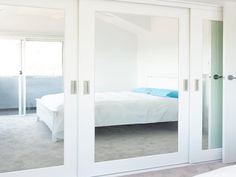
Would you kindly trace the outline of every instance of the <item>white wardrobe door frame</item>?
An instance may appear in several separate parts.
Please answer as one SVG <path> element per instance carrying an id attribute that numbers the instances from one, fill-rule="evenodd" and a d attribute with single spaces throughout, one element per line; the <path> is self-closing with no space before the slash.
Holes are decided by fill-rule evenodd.
<path id="1" fill-rule="evenodd" d="M 235 127 L 236 121 L 235 117 L 236 113 L 235 108 L 235 100 L 236 96 L 235 93 L 236 83 L 235 79 L 231 80 L 230 81 L 227 77 L 232 74 L 235 78 L 236 73 L 235 66 L 235 61 L 236 55 L 235 48 L 236 42 L 235 44 L 236 39 L 235 34 L 236 27 L 235 23 L 236 13 L 235 9 L 236 7 L 236 3 L 232 1 L 232 2 L 228 1 L 225 5 L 224 10 L 224 64 L 223 68 L 224 76 L 226 77 L 224 83 L 223 88 L 224 92 L 223 105 L 223 162 L 226 163 L 231 163 L 236 162 L 236 153 L 235 148 L 236 150 L 235 131 L 236 131 Z"/>
<path id="2" fill-rule="evenodd" d="M 202 65 L 203 42 L 203 20 L 223 21 L 222 11 L 209 11 L 197 9 L 191 9 L 190 18 L 191 23 L 190 30 L 191 37 L 190 38 L 190 56 L 191 54 L 190 61 L 190 99 L 190 162 L 192 163 L 222 159 L 222 148 L 214 149 L 203 150 L 202 147 L 202 98 L 202 69 L 203 63 Z M 197 92 L 195 89 L 195 81 L 199 80 L 199 89 Z"/>
<path id="3" fill-rule="evenodd" d="M 60 1 L 54 2 L 56 1 L 41 0 L 43 1 L 33 0 L 30 1 L 26 0 L 15 0 L 11 1 L 7 0 L 1 0 L 0 6 L 7 6 L 9 9 L 13 6 L 39 8 L 60 9 L 65 11 L 65 33 L 64 60 L 64 73 L 65 105 L 65 127 L 64 158 L 64 165 L 60 166 L 48 167 L 38 169 L 34 169 L 4 173 L 0 173 L 0 177 L 50 177 L 54 176 L 59 177 L 77 177 L 77 113 L 76 115 L 77 108 L 77 95 L 70 95 L 70 80 L 77 80 L 77 8 L 77 0 Z"/>
<path id="4" fill-rule="evenodd" d="M 168 7 L 154 6 L 128 3 L 112 2 L 81 1 L 79 12 L 80 12 L 79 27 L 80 34 L 79 35 L 79 77 L 80 83 L 79 90 L 81 90 L 79 94 L 79 155 L 78 153 L 79 161 L 79 175 L 84 176 L 82 177 L 95 176 L 136 170 L 183 163 L 188 163 L 188 141 L 189 137 L 188 134 L 189 98 L 189 91 L 183 92 L 184 85 L 182 84 L 184 79 L 189 79 L 189 9 L 179 9 Z M 95 11 L 104 11 L 134 14 L 138 14 L 179 18 L 180 30 L 180 54 L 179 59 L 181 64 L 179 67 L 179 76 L 181 79 L 179 87 L 181 100 L 179 104 L 179 116 L 180 120 L 179 131 L 179 153 L 174 153 L 161 155 L 157 155 L 119 160 L 94 163 L 94 159 L 95 133 L 94 124 L 94 67 L 94 48 L 95 36 L 94 32 L 95 26 Z M 83 81 L 90 81 L 90 95 L 83 95 Z"/>

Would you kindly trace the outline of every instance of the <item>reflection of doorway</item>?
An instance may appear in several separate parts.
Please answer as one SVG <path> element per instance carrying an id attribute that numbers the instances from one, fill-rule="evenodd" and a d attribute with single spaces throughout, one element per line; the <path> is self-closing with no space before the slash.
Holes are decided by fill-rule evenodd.
<path id="1" fill-rule="evenodd" d="M 0 45 L 1 49 L 0 56 L 1 60 L 0 61 L 0 94 L 2 99 L 0 101 L 0 115 L 23 115 L 28 114 L 35 113 L 36 109 L 36 98 L 40 98 L 45 95 L 63 92 L 62 60 L 62 45 L 63 45 L 61 41 L 43 41 L 21 40 L 0 40 Z"/>

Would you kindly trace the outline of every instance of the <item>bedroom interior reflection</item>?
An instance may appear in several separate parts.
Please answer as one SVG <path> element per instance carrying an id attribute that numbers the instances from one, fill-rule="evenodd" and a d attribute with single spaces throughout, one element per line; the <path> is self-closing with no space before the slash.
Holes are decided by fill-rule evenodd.
<path id="1" fill-rule="evenodd" d="M 178 34 L 179 22 L 176 18 L 107 12 L 103 11 L 96 11 L 95 34 L 95 162 L 123 159 L 145 156 L 165 154 L 178 152 L 178 66 Z"/>
<path id="2" fill-rule="evenodd" d="M 3 34 L 9 34 L 0 38 L 0 116 L 0 172 L 7 172 L 64 165 L 64 96 L 63 92 L 64 88 L 63 79 L 63 48 L 64 26 L 64 11 L 56 9 L 49 9 L 21 7 L 0 6 L 0 32 Z"/>

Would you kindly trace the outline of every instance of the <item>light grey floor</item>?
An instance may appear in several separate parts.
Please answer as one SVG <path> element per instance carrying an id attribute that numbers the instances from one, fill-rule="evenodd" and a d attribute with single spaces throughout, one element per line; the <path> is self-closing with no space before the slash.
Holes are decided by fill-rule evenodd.
<path id="1" fill-rule="evenodd" d="M 6 116 L 4 117 L 0 117 L 0 172 L 5 172 L 23 170 L 35 168 L 40 168 L 45 167 L 62 165 L 64 160 L 63 157 L 63 142 L 55 142 L 57 143 L 51 141 L 51 133 L 47 127 L 41 122 L 37 122 L 35 116 L 26 116 L 22 117 L 18 116 Z"/>
<path id="2" fill-rule="evenodd" d="M 215 163 L 210 163 L 200 164 L 184 167 L 159 171 L 149 172 L 147 173 L 137 174 L 125 176 L 123 177 L 193 177 L 193 176 L 217 169 L 229 165 L 224 164 L 220 162 L 213 162 Z M 221 177 L 225 177 L 227 176 L 223 176 Z"/>
<path id="3" fill-rule="evenodd" d="M 177 122 L 169 122 L 167 123 L 160 123 L 140 125 L 132 125 L 122 126 L 106 127 L 96 128 L 95 149 L 96 153 L 95 154 L 95 159 L 97 162 L 102 161 L 114 160 L 145 156 L 152 155 L 162 154 L 176 152 L 178 151 L 178 128 Z M 203 146 L 207 148 L 207 140 L 203 139 Z"/>
<path id="4" fill-rule="evenodd" d="M 51 132 L 44 123 L 36 121 L 35 115 L 28 116 L 8 116 L 0 117 L 0 172 L 4 172 L 37 168 L 62 165 L 63 163 L 63 142 L 58 142 L 56 143 L 51 141 Z M 142 125 L 134 125 L 110 127 L 96 128 L 95 154 L 96 161 L 104 161 L 129 158 L 166 153 L 177 152 L 178 150 L 178 137 L 177 122 L 172 123 L 162 123 Z M 1 159 L 7 159 L 6 161 Z"/>
<path id="5" fill-rule="evenodd" d="M 96 153 L 95 157 L 96 161 L 102 161 L 122 159 L 136 157 L 152 155 L 176 152 L 178 151 L 178 139 L 177 122 L 173 122 L 171 123 L 159 123 L 155 124 L 135 125 L 108 127 L 96 128 L 96 138 L 95 149 Z"/>

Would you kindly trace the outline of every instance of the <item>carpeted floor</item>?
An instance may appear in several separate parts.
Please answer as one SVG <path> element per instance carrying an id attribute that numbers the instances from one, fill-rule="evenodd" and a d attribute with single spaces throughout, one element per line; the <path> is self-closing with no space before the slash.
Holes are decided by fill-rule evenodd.
<path id="1" fill-rule="evenodd" d="M 44 123 L 36 121 L 36 117 L 33 115 L 29 116 L 8 116 L 0 117 L 0 159 L 7 159 L 6 161 L 0 160 L 0 172 L 14 171 L 45 167 L 62 165 L 64 160 L 63 155 L 64 148 L 63 147 L 63 141 L 55 143 L 51 141 L 51 132 Z M 169 153 L 178 151 L 178 139 L 177 122 L 172 123 L 162 123 L 142 125 L 133 125 L 109 127 L 96 128 L 95 155 L 96 161 L 103 161 L 121 159 L 144 156 L 159 154 Z"/>
<path id="2" fill-rule="evenodd" d="M 176 168 L 174 169 L 170 169 L 164 170 L 151 172 L 139 174 L 137 174 L 125 176 L 123 177 L 193 177 L 193 176 L 217 169 L 226 166 L 230 165 L 228 164 L 224 164 L 220 162 L 215 162 L 213 163 L 198 164 L 194 165 L 185 167 Z M 221 177 L 225 177 L 227 176 L 223 176 Z"/>
<path id="3" fill-rule="evenodd" d="M 178 136 L 177 125 L 176 121 L 171 123 L 163 123 L 140 125 L 132 125 L 122 126 L 108 127 L 96 128 L 95 158 L 97 162 L 102 161 L 122 159 L 136 157 L 152 155 L 176 152 L 178 151 Z"/>
<path id="4" fill-rule="evenodd" d="M 26 116 L 22 117 L 18 116 L 7 116 L 5 117 L 0 117 L 0 172 L 5 172 L 23 170 L 29 169 L 46 167 L 62 165 L 64 160 L 63 155 L 63 141 L 55 143 L 51 141 L 51 133 L 49 129 L 41 122 L 37 122 L 35 116 Z M 7 160 L 1 160 L 5 158 Z"/>
<path id="5" fill-rule="evenodd" d="M 128 158 L 145 156 L 152 155 L 162 154 L 176 152 L 178 151 L 178 131 L 177 122 L 170 122 L 166 123 L 160 123 L 140 125 L 115 126 L 113 127 L 104 127 L 96 128 L 95 149 L 95 158 L 96 162 L 112 160 L 124 159 Z M 205 135 L 203 138 L 203 146 L 207 148 L 207 138 Z"/>

